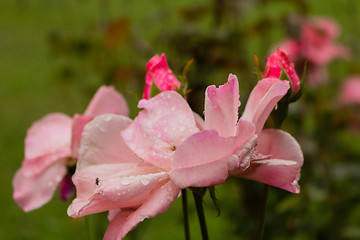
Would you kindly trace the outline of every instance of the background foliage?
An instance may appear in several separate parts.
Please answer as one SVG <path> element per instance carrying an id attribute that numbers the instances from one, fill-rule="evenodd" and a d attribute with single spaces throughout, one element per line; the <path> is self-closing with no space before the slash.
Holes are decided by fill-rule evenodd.
<path id="1" fill-rule="evenodd" d="M 24 213 L 12 199 L 12 177 L 21 164 L 26 131 L 32 123 L 50 112 L 63 112 L 71 116 L 83 112 L 92 95 L 101 84 L 111 84 L 124 94 L 130 105 L 132 118 L 137 114 L 136 98 L 132 93 L 141 96 L 145 74 L 145 65 L 148 59 L 157 53 L 165 52 L 173 72 L 180 74 L 187 61 L 194 58 L 188 77 L 191 90 L 189 101 L 195 111 L 202 114 L 205 85 L 224 83 L 229 72 L 238 75 L 243 107 L 250 90 L 256 83 L 257 79 L 254 72 L 253 55 L 257 54 L 263 67 L 270 48 L 285 37 L 296 35 L 296 19 L 300 16 L 327 16 L 337 20 L 343 30 L 339 41 L 352 49 L 352 60 L 336 60 L 328 66 L 330 81 L 328 85 L 316 90 L 306 89 L 301 101 L 290 106 L 290 114 L 283 127 L 298 139 L 306 156 L 300 183 L 301 195 L 294 195 L 279 189 L 271 188 L 265 235 L 265 239 L 360 239 L 360 127 L 359 107 L 342 109 L 336 108 L 335 101 L 340 84 L 345 77 L 352 74 L 360 74 L 360 14 L 360 2 L 351 0 L 338 1 L 270 0 L 156 1 L 98 0 L 24 0 L 8 1 L 2 0 L 0 4 L 0 147 L 1 156 L 0 167 L 1 209 L 0 239 L 89 239 L 87 224 L 99 230 L 98 239 L 102 237 L 101 229 L 108 224 L 105 216 L 76 219 L 67 218 L 66 210 L 70 202 L 61 202 L 58 195 L 44 207 L 29 213 Z M 251 239 L 257 230 L 257 221 L 262 192 L 262 184 L 244 180 L 230 179 L 216 189 L 221 209 L 220 218 L 210 199 L 206 198 L 205 206 L 210 238 L 218 239 Z M 183 239 L 181 204 L 179 198 L 166 213 L 142 223 L 126 239 Z M 191 231 L 193 239 L 200 239 L 200 234 L 192 199 L 190 199 Z M 349 119 L 355 119 L 358 125 L 349 130 L 347 124 Z"/>

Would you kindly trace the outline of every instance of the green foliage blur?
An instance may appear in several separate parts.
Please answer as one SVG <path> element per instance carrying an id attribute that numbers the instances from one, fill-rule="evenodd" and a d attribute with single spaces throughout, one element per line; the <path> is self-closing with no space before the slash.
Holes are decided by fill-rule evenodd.
<path id="1" fill-rule="evenodd" d="M 102 84 L 113 85 L 128 99 L 132 118 L 138 113 L 137 102 L 142 93 L 146 71 L 145 64 L 154 54 L 166 53 L 169 64 L 175 74 L 180 74 L 188 61 L 194 59 L 187 76 L 191 91 L 188 96 L 189 103 L 196 112 L 202 115 L 205 87 L 211 84 L 224 84 L 229 73 L 238 75 L 243 109 L 250 91 L 257 81 L 253 63 L 254 53 L 258 56 L 262 69 L 273 45 L 288 36 L 296 34 L 291 21 L 297 16 L 327 16 L 337 21 L 342 30 L 339 42 L 349 47 L 352 53 L 352 60 L 334 60 L 328 67 L 330 80 L 327 85 L 316 90 L 305 88 L 302 98 L 290 106 L 288 117 L 282 128 L 292 134 L 299 142 L 304 152 L 305 160 L 300 181 L 301 192 L 298 196 L 271 186 L 264 239 L 360 239 L 360 107 L 337 109 L 335 101 L 342 80 L 352 74 L 360 74 L 360 2 L 352 0 L 314 0 L 215 0 L 211 1 L 129 0 L 2 0 L 0 4 L 0 188 L 1 210 L 0 239 L 90 239 L 90 234 L 101 240 L 107 221 L 105 213 L 75 220 L 67 216 L 66 210 L 71 201 L 61 202 L 58 192 L 51 201 L 40 209 L 25 214 L 12 199 L 12 179 L 24 156 L 24 142 L 26 131 L 33 122 L 52 112 L 61 112 L 71 115 L 83 112 L 96 89 Z M 220 186 L 216 186 L 216 193 L 221 211 L 220 217 L 208 194 L 205 198 L 205 207 L 210 239 L 252 239 L 256 236 L 262 193 L 262 184 L 241 179 L 230 178 Z M 131 240 L 170 239 L 184 239 L 182 220 L 181 199 L 177 199 L 167 212 L 153 219 L 146 220 L 125 238 Z M 189 195 L 191 235 L 193 239 L 200 239 L 200 232 L 193 200 Z M 357 130 L 347 128 L 349 119 L 357 120 Z"/>

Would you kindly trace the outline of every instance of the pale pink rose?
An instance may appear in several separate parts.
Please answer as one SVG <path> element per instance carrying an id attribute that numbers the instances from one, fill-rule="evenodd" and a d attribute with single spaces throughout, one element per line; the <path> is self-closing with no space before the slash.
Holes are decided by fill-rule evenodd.
<path id="1" fill-rule="evenodd" d="M 77 197 L 68 209 L 68 214 L 73 217 L 78 217 L 108 210 L 110 223 L 103 239 L 122 239 L 129 231 L 146 218 L 151 218 L 167 210 L 179 194 L 180 190 L 169 177 L 173 157 L 176 150 L 184 140 L 205 127 L 202 118 L 193 112 L 181 95 L 174 91 L 165 91 L 150 99 L 144 99 L 139 102 L 138 107 L 143 109 L 133 121 L 125 117 L 111 115 L 99 116 L 86 126 L 83 135 L 77 167 L 73 179 L 77 192 Z"/>
<path id="2" fill-rule="evenodd" d="M 181 103 L 186 102 L 181 98 L 172 97 L 173 92 L 164 92 L 148 100 L 140 100 L 139 107 L 145 108 L 133 122 L 125 116 L 107 115 L 99 116 L 85 127 L 79 153 L 79 159 L 73 179 L 77 192 L 77 196 L 68 209 L 68 215 L 72 217 L 78 217 L 99 212 L 108 211 L 110 223 L 103 239 L 121 239 L 140 222 L 147 218 L 151 218 L 167 210 L 180 193 L 180 189 L 170 180 L 168 171 L 171 161 L 168 157 L 177 143 L 172 141 L 172 137 L 181 137 L 182 132 L 169 129 L 159 133 L 159 139 L 152 133 L 159 131 L 161 126 L 168 125 L 164 121 L 171 120 L 161 113 L 165 113 L 164 97 L 175 105 L 180 104 L 179 113 L 174 112 L 174 118 L 188 113 L 181 110 Z M 156 141 L 165 152 L 163 157 L 150 141 Z M 180 126 L 195 128 L 195 121 Z M 158 119 L 153 126 L 150 119 Z M 154 156 L 158 154 L 159 160 Z"/>
<path id="3" fill-rule="evenodd" d="M 343 83 L 338 100 L 341 105 L 345 105 L 352 104 L 360 105 L 360 76 L 351 76 L 346 79 Z"/>
<path id="4" fill-rule="evenodd" d="M 67 163 L 69 159 L 77 157 L 77 147 L 79 146 L 82 130 L 84 125 L 97 115 L 104 113 L 110 112 L 127 115 L 128 109 L 124 99 L 114 88 L 102 86 L 96 93 L 83 115 L 75 115 L 73 119 L 64 114 L 58 113 L 53 113 L 46 116 L 33 124 L 28 131 L 25 141 L 25 158 L 20 169 L 16 173 L 13 180 L 13 198 L 24 211 L 30 211 L 40 207 L 50 201 L 54 193 L 60 182 L 64 181 L 67 171 Z M 69 184 L 65 184 L 60 190 L 63 198 L 70 192 Z"/>
<path id="5" fill-rule="evenodd" d="M 242 117 L 238 121 L 239 93 L 238 81 L 234 75 L 230 75 L 227 83 L 220 87 L 210 86 L 206 89 L 205 108 L 205 130 L 192 135 L 183 142 L 176 150 L 172 166 L 171 178 L 179 188 L 209 186 L 219 184 L 226 180 L 229 174 L 258 181 L 281 188 L 295 193 L 299 193 L 298 181 L 303 160 L 303 156 L 299 144 L 287 133 L 277 129 L 262 130 L 265 121 L 278 102 L 287 92 L 289 88 L 289 82 L 271 78 L 261 80 L 252 92 Z"/>
<path id="6" fill-rule="evenodd" d="M 236 169 L 242 164 L 242 160 L 247 156 L 248 152 L 241 150 L 253 148 L 256 143 L 255 128 L 252 123 L 238 119 L 238 107 L 240 106 L 238 81 L 235 75 L 230 74 L 227 83 L 217 88 L 213 85 L 207 88 L 205 94 L 205 125 L 203 130 L 189 137 L 176 149 L 172 166 L 173 170 L 170 175 L 177 186 L 181 188 L 194 187 L 205 187 L 220 184 L 226 180 L 231 170 Z"/>
<path id="7" fill-rule="evenodd" d="M 281 76 L 284 70 L 290 80 L 291 88 L 292 86 L 292 91 L 291 96 L 293 96 L 297 94 L 300 89 L 300 80 L 295 70 L 294 64 L 290 61 L 286 53 L 284 52 L 279 48 L 276 52 L 272 54 L 267 58 L 266 63 L 265 72 L 264 70 L 263 78 L 275 78 L 280 79 Z M 284 80 L 286 79 L 282 79 L 280 80 Z"/>
<path id="8" fill-rule="evenodd" d="M 153 56 L 146 65 L 147 72 L 145 80 L 145 88 L 143 94 L 143 99 L 150 99 L 151 90 L 153 83 L 153 81 L 160 91 L 174 91 L 180 87 L 180 83 L 169 67 L 164 53 L 162 53 L 161 56 L 157 55 Z"/>

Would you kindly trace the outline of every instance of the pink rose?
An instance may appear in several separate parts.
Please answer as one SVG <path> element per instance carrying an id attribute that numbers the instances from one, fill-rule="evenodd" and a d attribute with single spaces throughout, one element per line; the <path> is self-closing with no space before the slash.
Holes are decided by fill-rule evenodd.
<path id="1" fill-rule="evenodd" d="M 128 110 L 127 105 L 123 97 L 112 88 L 103 86 L 96 93 L 83 115 L 75 115 L 73 119 L 62 113 L 53 113 L 46 116 L 33 124 L 28 131 L 25 141 L 25 158 L 20 169 L 16 173 L 13 180 L 13 186 L 14 190 L 13 197 L 19 206 L 25 211 L 30 211 L 40 207 L 50 201 L 58 185 L 61 183 L 62 196 L 66 196 L 71 190 L 66 180 L 67 166 L 69 159 L 77 157 L 77 149 L 80 144 L 82 130 L 86 123 L 90 121 L 96 116 L 104 113 L 111 112 L 119 114 L 128 115 Z"/>
<path id="2" fill-rule="evenodd" d="M 165 54 L 162 52 L 161 56 L 157 55 L 153 56 L 146 65 L 147 72 L 145 80 L 145 88 L 143 94 L 143 99 L 150 99 L 151 89 L 154 81 L 155 85 L 162 91 L 174 91 L 180 87 L 180 83 L 171 70 L 168 65 Z"/>
<path id="3" fill-rule="evenodd" d="M 303 56 L 311 62 L 317 65 L 324 65 L 328 63 L 335 58 L 340 57 L 345 58 L 349 57 L 349 49 L 341 45 L 336 44 L 335 41 L 339 34 L 339 26 L 333 21 L 329 19 L 317 17 L 309 21 L 304 20 L 302 23 L 302 32 L 300 41 L 302 46 L 302 52 Z"/>
<path id="4" fill-rule="evenodd" d="M 186 102 L 176 91 L 165 91 L 150 99 L 140 101 L 138 107 L 143 109 L 133 121 L 123 116 L 106 115 L 97 117 L 85 127 L 79 155 L 79 159 L 73 181 L 77 190 L 77 197 L 69 207 L 68 214 L 73 217 L 78 217 L 99 212 L 108 211 L 110 223 L 103 239 L 121 239 L 132 229 L 146 218 L 151 218 L 167 210 L 179 194 L 180 190 L 169 177 L 173 155 L 183 140 L 199 130 L 196 123 L 193 113 Z"/>
<path id="5" fill-rule="evenodd" d="M 339 97 L 339 102 L 341 105 L 345 105 L 352 104 L 360 105 L 360 76 L 351 76 L 344 80 L 343 85 L 342 85 Z"/>
<path id="6" fill-rule="evenodd" d="M 206 91 L 205 106 L 205 130 L 192 135 L 183 142 L 176 150 L 172 166 L 171 178 L 179 188 L 212 186 L 224 182 L 229 174 L 258 181 L 284 189 L 297 194 L 299 190 L 298 180 L 300 176 L 300 171 L 303 161 L 303 156 L 299 144 L 288 134 L 280 130 L 272 129 L 262 130 L 264 123 L 277 103 L 287 92 L 289 88 L 289 82 L 272 78 L 262 79 L 255 87 L 250 96 L 242 117 L 238 121 L 239 93 L 238 82 L 236 76 L 230 75 L 227 83 L 219 87 L 209 86 Z"/>
<path id="7" fill-rule="evenodd" d="M 338 37 L 340 32 L 339 27 L 336 22 L 330 19 L 320 17 L 316 17 L 310 20 L 306 19 L 301 21 L 301 33 L 299 39 L 287 39 L 277 45 L 277 47 L 282 49 L 286 53 L 287 53 L 290 59 L 297 64 L 302 65 L 304 64 L 305 60 L 308 61 L 307 67 L 308 71 L 307 78 L 307 85 L 314 88 L 324 84 L 328 81 L 328 73 L 326 69 L 326 65 L 333 60 L 337 58 L 349 58 L 351 54 L 349 48 L 335 42 Z"/>

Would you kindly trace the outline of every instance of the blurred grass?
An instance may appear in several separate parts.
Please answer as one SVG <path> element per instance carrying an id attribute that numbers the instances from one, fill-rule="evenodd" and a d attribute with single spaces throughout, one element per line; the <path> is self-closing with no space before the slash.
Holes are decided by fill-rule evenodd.
<path id="1" fill-rule="evenodd" d="M 83 82 L 89 79 L 78 79 L 74 82 L 59 81 L 56 76 L 57 62 L 50 54 L 48 39 L 52 32 L 57 31 L 80 35 L 90 26 L 106 19 L 118 16 L 127 16 L 133 23 L 133 32 L 135 36 L 146 39 L 155 45 L 151 47 L 151 54 L 163 51 L 175 56 L 174 50 L 165 45 L 156 45 L 158 35 L 165 29 L 176 29 L 181 24 L 176 11 L 187 4 L 200 5 L 207 2 L 178 1 L 104 1 L 110 4 L 99 9 L 98 1 L 90 0 L 26 0 L 8 1 L 2 0 L 0 4 L 0 149 L 1 156 L 0 167 L 0 196 L 2 208 L 1 212 L 0 239 L 89 239 L 84 219 L 71 219 L 65 213 L 70 202 L 62 203 L 59 199 L 58 193 L 51 202 L 39 209 L 26 214 L 13 202 L 11 181 L 23 158 L 24 139 L 30 124 L 51 112 L 63 112 L 71 116 L 75 113 L 82 113 L 93 93 L 82 91 Z M 343 30 L 341 41 L 352 47 L 356 63 L 352 65 L 337 61 L 331 64 L 330 70 L 332 79 L 339 84 L 346 73 L 359 72 L 356 57 L 359 57 L 359 25 L 360 21 L 359 10 L 360 2 L 349 0 L 340 2 L 334 1 L 311 1 L 310 14 L 332 16 L 338 20 Z M 256 228 L 256 222 L 245 222 L 239 227 L 233 218 L 246 219 L 246 213 L 241 212 L 239 199 L 245 198 L 233 182 L 237 180 L 229 180 L 230 183 L 217 187 L 218 197 L 224 209 L 220 217 L 216 217 L 216 211 L 208 197 L 205 202 L 206 215 L 211 239 L 246 239 L 237 237 L 236 233 Z M 140 224 L 136 231 L 132 232 L 126 239 L 183 239 L 181 203 L 179 198 L 166 213 Z M 267 5 L 260 9 L 252 8 L 234 24 L 241 24 L 241 27 L 251 26 L 260 17 L 266 15 L 270 18 L 277 19 L 277 13 L 295 11 L 294 6 L 288 5 L 281 1 L 265 1 Z M 285 34 L 279 29 L 265 37 L 261 35 L 250 35 L 244 52 L 239 53 L 251 63 L 254 52 L 258 54 L 261 61 L 265 60 L 268 48 Z M 307 236 L 316 236 L 316 227 L 326 225 L 331 218 L 331 208 L 323 204 L 322 193 L 315 185 L 312 189 L 317 198 L 308 210 L 311 216 L 323 211 L 322 221 L 304 229 L 310 232 L 296 234 L 293 239 L 312 239 Z M 283 201 L 273 213 L 269 215 L 269 219 L 278 219 L 273 214 L 293 213 L 289 209 L 296 208 L 297 204 L 301 204 L 302 197 L 271 189 L 283 197 Z M 349 228 L 345 230 L 345 239 L 357 239 L 346 236 L 359 236 L 359 228 L 353 225 L 359 220 L 359 204 L 355 209 L 349 221 Z M 191 230 L 193 239 L 201 239 L 192 197 L 189 193 L 189 200 L 191 211 Z M 143 67 L 147 59 L 142 56 L 138 61 L 134 53 L 129 58 L 125 55 L 121 55 L 121 61 L 131 61 Z M 205 18 L 199 24 L 206 33 L 211 18 Z M 261 189 L 261 184 L 244 181 L 250 188 Z M 355 138 L 345 132 L 340 136 L 350 142 Z M 350 148 L 358 155 L 359 144 L 353 142 Z M 294 222 L 283 222 L 289 228 L 296 223 L 296 215 L 290 217 Z M 211 78 L 223 83 L 222 72 Z M 280 237 L 278 233 L 267 230 L 274 236 Z M 278 198 L 274 197 L 270 202 L 276 204 Z M 132 116 L 137 112 L 132 104 Z M 176 65 L 175 70 L 180 73 L 181 68 Z M 134 89 L 139 95 L 139 87 Z M 128 95 L 129 100 L 134 100 Z"/>

